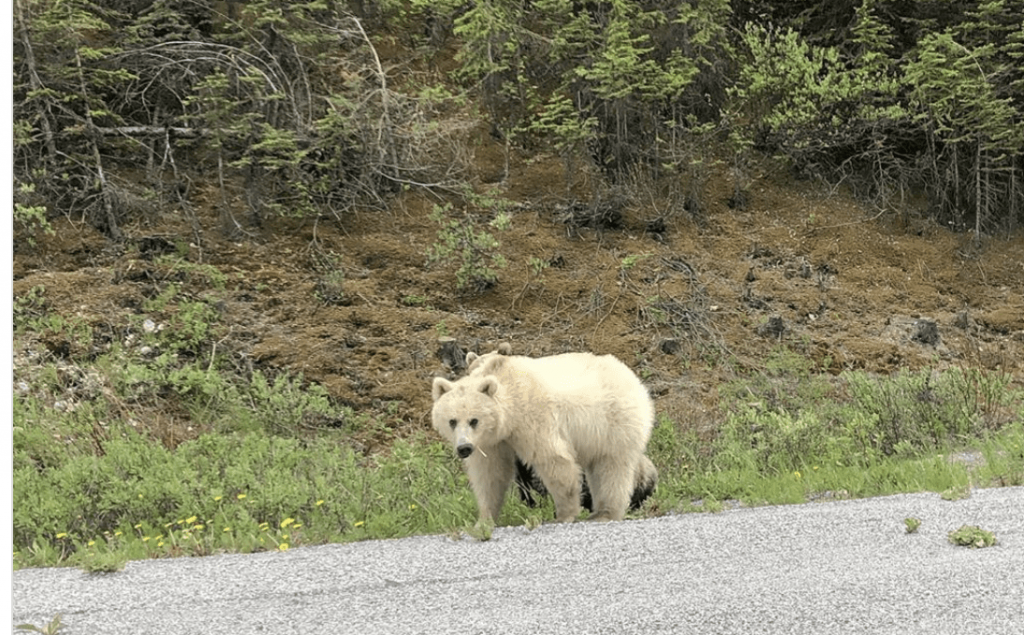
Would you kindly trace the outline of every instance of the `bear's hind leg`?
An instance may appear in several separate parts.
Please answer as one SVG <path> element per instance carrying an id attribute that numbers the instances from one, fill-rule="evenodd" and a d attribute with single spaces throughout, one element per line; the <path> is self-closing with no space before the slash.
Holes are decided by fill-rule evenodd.
<path id="1" fill-rule="evenodd" d="M 619 457 L 604 457 L 595 461 L 587 472 L 587 478 L 593 498 L 593 512 L 588 519 L 593 521 L 623 520 L 634 490 L 635 467 Z"/>
<path id="2" fill-rule="evenodd" d="M 556 511 L 556 522 L 574 522 L 580 511 L 581 483 L 580 470 L 575 461 L 567 455 L 557 455 L 534 466 L 543 483 L 554 500 Z"/>
<path id="3" fill-rule="evenodd" d="M 506 492 L 515 474 L 515 454 L 509 446 L 504 443 L 486 451 L 486 456 L 478 448 L 466 461 L 467 474 L 478 504 L 479 514 L 479 522 L 489 522 L 496 523 L 500 516 Z"/>

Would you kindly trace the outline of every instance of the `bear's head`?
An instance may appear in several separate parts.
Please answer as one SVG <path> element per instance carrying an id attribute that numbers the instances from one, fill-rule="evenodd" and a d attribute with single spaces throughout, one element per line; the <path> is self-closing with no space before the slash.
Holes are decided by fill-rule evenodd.
<path id="1" fill-rule="evenodd" d="M 466 460 L 476 450 L 486 455 L 486 449 L 504 441 L 501 411 L 495 397 L 500 389 L 500 384 L 494 376 L 482 376 L 472 376 L 453 382 L 437 376 L 433 381 L 432 393 L 434 402 L 432 413 L 433 426 L 441 436 L 451 442 L 459 457 Z"/>
<path id="2" fill-rule="evenodd" d="M 511 344 L 504 342 L 499 344 L 497 349 L 489 353 L 478 355 L 471 351 L 467 353 L 466 357 L 467 375 L 478 374 L 478 372 L 486 364 L 488 360 L 498 356 L 507 356 L 511 355 Z"/>

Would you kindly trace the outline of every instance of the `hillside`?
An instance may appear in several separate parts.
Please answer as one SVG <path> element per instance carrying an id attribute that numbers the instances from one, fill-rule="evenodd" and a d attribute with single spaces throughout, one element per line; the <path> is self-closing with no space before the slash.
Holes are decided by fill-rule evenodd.
<path id="1" fill-rule="evenodd" d="M 152 317 L 155 329 L 175 317 L 175 305 L 147 314 L 143 305 L 174 284 L 182 297 L 200 299 L 217 309 L 214 354 L 229 356 L 240 370 L 299 373 L 357 412 L 381 413 L 388 426 L 357 443 L 375 445 L 429 426 L 429 378 L 454 372 L 439 358 L 439 337 L 452 337 L 465 350 L 488 350 L 500 341 L 510 341 L 519 354 L 542 355 L 578 349 L 615 354 L 636 370 L 653 390 L 658 412 L 707 433 L 717 424 L 717 387 L 725 380 L 763 371 L 771 353 L 787 347 L 828 373 L 857 368 L 879 373 L 954 366 L 1000 369 L 1024 385 L 1024 236 L 972 238 L 925 221 L 895 221 L 892 216 L 874 216 L 843 192 L 829 196 L 819 187 L 775 172 L 755 179 L 746 209 L 729 209 L 729 177 L 719 172 L 710 180 L 701 221 L 682 214 L 654 224 L 655 208 L 622 206 L 606 228 L 568 222 L 562 163 L 553 157 L 514 155 L 508 182 L 483 185 L 480 180 L 502 170 L 502 146 L 480 133 L 473 162 L 477 192 L 494 191 L 513 202 L 510 228 L 494 232 L 508 264 L 493 287 L 480 293 L 457 291 L 452 266 L 426 263 L 439 226 L 427 217 L 437 200 L 415 190 L 398 197 L 387 212 L 358 212 L 340 222 L 272 218 L 247 239 L 227 240 L 218 229 L 213 182 L 200 184 L 193 199 L 200 234 L 178 213 L 169 210 L 125 226 L 126 242 L 114 244 L 86 224 L 67 217 L 54 222 L 55 235 L 15 241 L 14 296 L 23 299 L 41 285 L 48 313 L 79 318 L 104 336 L 85 343 L 57 334 L 47 341 L 15 341 L 15 379 L 41 360 L 72 361 L 120 342 L 129 348 L 141 318 Z M 168 408 L 169 400 L 150 413 L 145 425 L 169 447 L 200 434 L 187 409 Z M 85 400 L 88 382 L 71 378 L 59 400 Z M 325 275 L 324 258 L 332 258 L 343 274 Z M 532 257 L 549 263 L 539 275 L 529 264 Z M 312 427 L 340 422 L 310 421 Z"/>

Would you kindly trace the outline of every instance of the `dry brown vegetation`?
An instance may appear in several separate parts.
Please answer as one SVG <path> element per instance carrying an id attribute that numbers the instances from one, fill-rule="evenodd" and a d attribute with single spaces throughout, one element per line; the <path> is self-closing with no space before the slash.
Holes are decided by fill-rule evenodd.
<path id="1" fill-rule="evenodd" d="M 761 370 L 770 351 L 786 346 L 831 373 L 853 368 L 883 373 L 927 367 L 965 366 L 1001 370 L 1024 383 L 1024 235 L 975 239 L 906 214 L 877 216 L 842 192 L 829 196 L 821 187 L 774 172 L 755 177 L 745 210 L 726 205 L 734 185 L 724 170 L 710 178 L 699 223 L 683 212 L 660 218 L 655 206 L 624 202 L 615 210 L 621 219 L 611 227 L 583 227 L 568 216 L 562 163 L 552 156 L 513 155 L 508 181 L 491 182 L 504 166 L 504 147 L 481 130 L 475 139 L 474 180 L 478 192 L 492 191 L 514 202 L 511 229 L 496 233 L 509 264 L 494 287 L 481 293 L 459 293 L 451 267 L 427 266 L 427 251 L 436 239 L 438 226 L 427 218 L 437 198 L 416 189 L 398 197 L 386 211 L 360 211 L 339 219 L 269 219 L 249 238 L 227 240 L 219 229 L 215 184 L 205 182 L 192 190 L 196 225 L 170 205 L 124 224 L 125 242 L 117 245 L 77 218 L 57 218 L 53 236 L 38 235 L 34 247 L 22 237 L 15 239 L 14 297 L 43 285 L 49 311 L 84 320 L 107 337 L 96 348 L 126 336 L 127 317 L 172 282 L 194 297 L 215 297 L 221 317 L 216 353 L 230 355 L 241 366 L 302 374 L 357 411 L 385 413 L 389 428 L 377 431 L 370 443 L 379 447 L 393 437 L 428 427 L 430 377 L 454 373 L 438 356 L 440 337 L 452 337 L 466 350 L 488 350 L 500 341 L 510 341 L 518 354 L 543 355 L 578 349 L 615 354 L 638 372 L 655 394 L 658 412 L 699 430 L 716 426 L 717 387 L 724 381 Z M 171 445 L 198 434 L 185 411 L 152 412 L 153 431 Z M 228 278 L 222 290 L 202 275 L 182 275 L 182 264 L 213 266 Z M 44 342 L 52 355 L 60 356 L 67 342 Z M 533 257 L 549 264 L 539 276 L 529 263 Z M 325 262 L 338 264 L 344 277 L 332 276 Z M 580 176 L 577 192 L 592 191 Z"/>

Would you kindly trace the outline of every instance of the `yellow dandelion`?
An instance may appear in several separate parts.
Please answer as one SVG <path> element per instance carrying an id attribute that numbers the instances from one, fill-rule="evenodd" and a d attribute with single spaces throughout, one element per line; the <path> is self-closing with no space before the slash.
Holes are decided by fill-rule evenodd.
<path id="1" fill-rule="evenodd" d="M 140 523 L 138 523 L 134 525 L 135 530 L 136 529 L 140 529 L 142 528 L 142 524 Z"/>
<path id="2" fill-rule="evenodd" d="M 319 500 L 318 499 L 315 503 L 316 506 L 321 506 L 324 502 L 323 498 Z"/>
<path id="3" fill-rule="evenodd" d="M 95 545 L 95 540 L 90 540 L 89 542 L 88 540 L 87 546 L 91 547 Z"/>
<path id="4" fill-rule="evenodd" d="M 240 500 L 244 499 L 247 495 L 245 493 L 241 493 L 237 495 L 237 499 Z"/>
<path id="5" fill-rule="evenodd" d="M 157 547 L 163 547 L 165 543 L 163 541 L 159 541 L 161 542 L 158 542 Z"/>
<path id="6" fill-rule="evenodd" d="M 287 519 L 282 520 L 280 524 L 281 529 L 287 528 L 287 527 L 295 522 L 293 518 L 285 518 Z"/>
<path id="7" fill-rule="evenodd" d="M 220 495 L 216 496 L 215 495 L 214 500 L 215 502 L 219 502 L 223 497 Z"/>
<path id="8" fill-rule="evenodd" d="M 191 524 L 195 523 L 197 519 L 197 516 L 193 515 L 185 520 L 186 523 Z"/>
<path id="9" fill-rule="evenodd" d="M 414 510 L 418 507 L 417 506 L 416 504 L 409 504 L 409 510 Z"/>
<path id="10" fill-rule="evenodd" d="M 56 536 L 57 539 L 61 539 L 67 537 L 68 534 L 64 532 L 60 532 L 62 533 L 57 533 Z"/>
<path id="11" fill-rule="evenodd" d="M 303 526 L 301 523 L 297 523 L 293 525 L 293 529 L 297 529 L 302 527 Z"/>
<path id="12" fill-rule="evenodd" d="M 360 527 L 364 525 L 364 521 L 356 521 L 353 526 L 356 527 Z"/>
<path id="13" fill-rule="evenodd" d="M 797 479 L 801 478 L 801 475 L 799 471 L 795 471 L 794 474 L 794 475 Z"/>
<path id="14" fill-rule="evenodd" d="M 280 551 L 284 551 L 288 550 L 289 546 L 287 543 L 283 542 L 279 544 L 278 548 Z"/>
<path id="15" fill-rule="evenodd" d="M 141 494 L 138 494 L 138 498 L 141 499 L 143 499 L 143 494 L 139 493 Z"/>
<path id="16" fill-rule="evenodd" d="M 116 530 L 114 533 L 114 535 L 115 537 L 123 535 L 121 534 L 123 533 L 119 530 Z"/>
<path id="17" fill-rule="evenodd" d="M 166 528 L 170 528 L 174 523 L 175 522 L 169 522 L 162 525 Z"/>
<path id="18" fill-rule="evenodd" d="M 204 529 L 205 525 L 201 524 L 197 524 L 193 526 L 194 531 L 195 530 L 200 530 Z"/>
<path id="19" fill-rule="evenodd" d="M 229 532 L 231 531 L 231 527 L 224 527 L 223 530 L 223 532 Z"/>
<path id="20" fill-rule="evenodd" d="M 143 542 L 148 542 L 150 539 L 150 537 L 148 536 L 143 536 L 142 538 Z"/>

